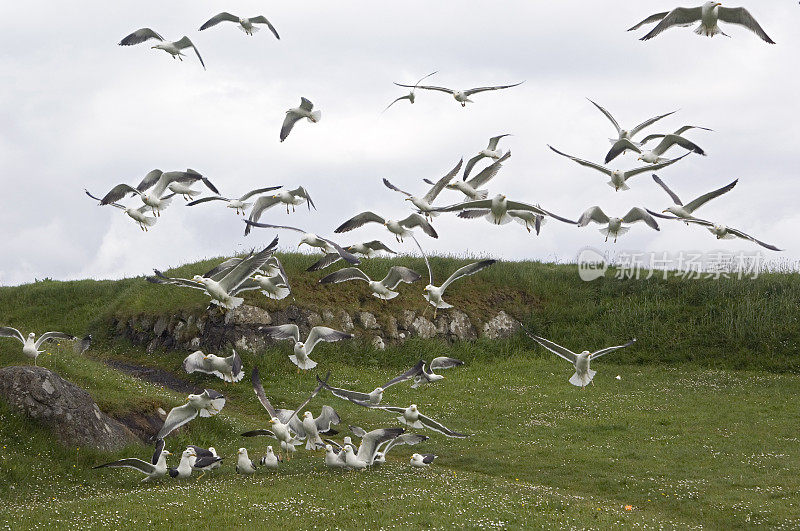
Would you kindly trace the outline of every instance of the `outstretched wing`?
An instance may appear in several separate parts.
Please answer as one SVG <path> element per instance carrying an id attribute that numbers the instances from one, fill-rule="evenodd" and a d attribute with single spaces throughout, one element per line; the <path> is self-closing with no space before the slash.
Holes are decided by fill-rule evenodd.
<path id="1" fill-rule="evenodd" d="M 766 33 L 750 13 L 743 7 L 734 8 L 720 7 L 718 9 L 718 14 L 719 20 L 729 23 L 743 26 L 757 35 L 766 42 L 772 44 L 776 44 Z"/>
<path id="2" fill-rule="evenodd" d="M 383 389 L 386 389 L 391 386 L 397 383 L 411 379 L 418 375 L 422 373 L 423 367 L 425 363 L 423 360 L 419 360 L 413 367 L 401 374 L 392 379 L 382 386 Z"/>
<path id="3" fill-rule="evenodd" d="M 684 207 L 688 212 L 692 212 L 707 202 L 726 193 L 735 187 L 738 182 L 738 179 L 731 183 L 716 190 L 707 193 L 700 196 L 689 203 Z"/>
<path id="4" fill-rule="evenodd" d="M 304 198 L 307 202 L 308 210 L 310 211 L 312 207 L 316 210 L 316 207 L 310 195 L 304 187 L 300 186 L 297 188 L 288 192 L 296 197 L 300 197 Z"/>
<path id="5" fill-rule="evenodd" d="M 198 49 L 196 47 L 188 37 L 185 36 L 173 44 L 179 49 L 183 49 L 191 47 L 195 52 L 204 69 L 206 68 L 203 60 L 199 53 Z"/>
<path id="6" fill-rule="evenodd" d="M 214 26 L 224 21 L 228 21 L 236 23 L 239 23 L 239 17 L 233 15 L 227 12 L 222 12 L 207 20 L 198 30 L 201 31 Z"/>
<path id="7" fill-rule="evenodd" d="M 255 23 L 266 24 L 270 30 L 276 38 L 276 39 L 280 40 L 280 37 L 276 29 L 268 19 L 262 15 L 263 16 L 257 16 L 249 19 L 251 23 Z"/>
<path id="8" fill-rule="evenodd" d="M 370 465 L 373 461 L 379 445 L 384 442 L 395 438 L 404 432 L 405 428 L 387 428 L 373 430 L 364 434 L 360 445 L 357 452 L 357 458 Z"/>
<path id="9" fill-rule="evenodd" d="M 678 111 L 673 111 L 668 113 L 657 116 L 644 121 L 636 126 L 632 129 L 628 132 L 631 138 L 643 129 L 664 118 Z"/>
<path id="10" fill-rule="evenodd" d="M 341 259 L 341 257 L 337 251 L 333 253 L 329 253 L 325 255 L 306 269 L 308 272 L 321 270 L 326 268 L 333 264 Z"/>
<path id="11" fill-rule="evenodd" d="M 134 194 L 141 195 L 140 191 L 126 184 L 120 184 L 113 187 L 100 201 L 100 205 L 106 205 L 117 202 L 129 194 Z"/>
<path id="12" fill-rule="evenodd" d="M 377 223 L 384 224 L 386 219 L 370 211 L 361 213 L 348 220 L 333 231 L 336 233 L 340 233 L 349 231 L 362 226 L 368 223 Z"/>
<path id="13" fill-rule="evenodd" d="M 399 221 L 400 225 L 407 228 L 419 227 L 427 235 L 433 238 L 438 238 L 438 234 L 430 223 L 421 215 L 417 213 L 413 213 L 404 219 Z"/>
<path id="14" fill-rule="evenodd" d="M 671 12 L 660 12 L 662 13 L 657 13 L 646 18 L 632 27 L 626 31 L 632 31 L 638 29 L 643 26 L 653 23 L 658 22 L 665 18 Z"/>
<path id="15" fill-rule="evenodd" d="M 319 280 L 320 284 L 338 283 L 353 280 L 362 280 L 369 283 L 371 280 L 365 273 L 358 268 L 354 267 L 350 267 L 339 270 L 324 277 Z"/>
<path id="16" fill-rule="evenodd" d="M 251 221 L 258 221 L 265 210 L 270 208 L 281 201 L 275 196 L 262 196 L 256 200 L 251 210 L 248 220 Z M 245 231 L 245 235 L 249 234 L 251 229 L 250 225 L 247 225 Z"/>
<path id="17" fill-rule="evenodd" d="M 336 411 L 330 405 L 323 405 L 322 410 L 320 415 L 314 419 L 316 425 L 319 432 L 324 434 L 331 430 L 331 425 L 335 425 L 340 423 L 340 418 Z"/>
<path id="18" fill-rule="evenodd" d="M 430 363 L 430 370 L 447 369 L 456 367 L 464 365 L 463 361 L 453 358 L 442 356 L 433 359 Z"/>
<path id="19" fill-rule="evenodd" d="M 287 111 L 283 122 L 281 128 L 279 136 L 281 142 L 283 142 L 289 135 L 296 122 L 300 120 L 303 117 L 293 112 Z"/>
<path id="20" fill-rule="evenodd" d="M 296 342 L 300 342 L 300 336 L 299 327 L 295 324 L 283 324 L 285 325 L 269 326 L 260 328 L 263 332 L 275 339 L 282 340 L 292 340 Z"/>
<path id="21" fill-rule="evenodd" d="M 522 84 L 524 82 L 515 83 L 515 84 L 496 86 L 478 87 L 469 89 L 464 91 L 464 94 L 467 96 L 478 93 L 487 91 L 491 91 L 505 89 L 515 87 Z"/>
<path id="22" fill-rule="evenodd" d="M 676 205 L 682 206 L 683 204 L 680 199 L 678 195 L 671 190 L 657 175 L 653 174 L 653 178 L 656 183 L 664 189 L 664 190 L 671 198 Z"/>
<path id="23" fill-rule="evenodd" d="M 472 188 L 477 189 L 496 176 L 502 166 L 502 163 L 512 155 L 510 150 L 499 159 L 495 161 L 480 172 L 467 182 Z"/>
<path id="24" fill-rule="evenodd" d="M 473 157 L 468 160 L 465 168 L 462 180 L 466 181 L 474 166 L 480 160 L 486 156 L 480 153 Z"/>
<path id="25" fill-rule="evenodd" d="M 403 433 L 403 434 L 389 441 L 386 445 L 383 450 L 385 456 L 389 451 L 389 450 L 395 446 L 403 444 L 410 445 L 415 445 L 428 439 L 429 437 L 422 435 L 411 433 Z"/>
<path id="26" fill-rule="evenodd" d="M 25 344 L 25 339 L 21 332 L 15 328 L 9 327 L 0 327 L 0 337 L 5 337 L 14 338 L 18 339 L 21 343 Z"/>
<path id="27" fill-rule="evenodd" d="M 634 223 L 640 221 L 642 221 L 655 230 L 660 230 L 660 229 L 656 221 L 645 209 L 638 207 L 632 207 L 621 220 L 625 223 Z"/>
<path id="28" fill-rule="evenodd" d="M 548 145 L 550 149 L 558 154 L 568 158 L 574 161 L 579 164 L 587 167 L 592 168 L 605 174 L 610 176 L 612 173 L 612 171 L 598 164 L 587 161 L 567 154 L 560 151 L 553 147 Z"/>
<path id="29" fill-rule="evenodd" d="M 648 171 L 653 171 L 658 170 L 671 165 L 685 157 L 689 155 L 689 153 L 685 154 L 685 155 L 659 163 L 651 165 L 644 166 L 630 170 L 625 172 L 625 180 L 640 173 Z"/>
<path id="30" fill-rule="evenodd" d="M 409 197 L 413 195 L 403 190 L 398 188 L 385 178 L 383 178 L 383 182 L 386 187 L 394 191 L 400 192 L 401 193 Z"/>
<path id="31" fill-rule="evenodd" d="M 389 248 L 379 240 L 372 240 L 372 241 L 364 243 L 364 246 L 375 251 L 384 251 L 393 254 L 398 254 Z"/>
<path id="32" fill-rule="evenodd" d="M 635 338 L 630 341 L 622 345 L 609 347 L 604 348 L 594 352 L 590 355 L 590 359 L 593 360 L 610 352 L 633 345 L 636 341 Z"/>
<path id="33" fill-rule="evenodd" d="M 39 337 L 35 343 L 37 350 L 44 342 L 59 339 L 73 340 L 77 340 L 78 338 L 70 334 L 60 332 L 52 331 L 43 334 Z"/>
<path id="34" fill-rule="evenodd" d="M 751 241 L 761 246 L 770 250 L 776 251 L 780 251 L 782 250 L 773 245 L 766 243 L 755 238 L 737 229 L 728 227 L 727 230 L 730 233 L 740 238 Z"/>
<path id="35" fill-rule="evenodd" d="M 433 86 L 411 85 L 397 83 L 393 83 L 398 86 L 409 88 L 417 88 L 426 90 L 430 90 L 443 92 L 453 94 L 455 90 L 442 87 Z"/>
<path id="36" fill-rule="evenodd" d="M 411 100 L 412 95 L 408 94 L 397 98 L 390 103 L 382 112 L 386 112 L 393 104 L 405 99 Z"/>
<path id="37" fill-rule="evenodd" d="M 142 460 L 135 458 L 127 458 L 115 461 L 92 467 L 93 469 L 97 469 L 106 467 L 110 467 L 114 468 L 121 467 L 133 468 L 145 474 L 149 475 L 155 473 L 155 468 L 154 464 L 148 463 Z"/>
<path id="38" fill-rule="evenodd" d="M 433 186 L 426 194 L 423 199 L 428 203 L 431 204 L 446 186 L 459 172 L 463 163 L 463 157 L 453 169 L 437 181 Z"/>
<path id="39" fill-rule="evenodd" d="M 269 187 L 261 188 L 249 191 L 238 199 L 241 201 L 244 201 L 255 195 L 282 188 L 282 186 L 271 186 Z"/>
<path id="40" fill-rule="evenodd" d="M 276 411 L 266 396 L 260 378 L 258 366 L 253 368 L 251 379 L 254 391 L 259 401 L 271 417 L 277 417 L 277 413 Z"/>
<path id="41" fill-rule="evenodd" d="M 335 396 L 339 398 L 351 401 L 368 402 L 370 398 L 369 394 L 331 386 L 326 384 L 324 388 L 331 392 Z M 317 377 L 318 382 L 322 382 L 318 376 Z"/>
<path id="42" fill-rule="evenodd" d="M 156 436 L 157 439 L 163 439 L 173 431 L 187 423 L 198 416 L 198 410 L 189 403 L 171 409 L 166 418 L 164 424 Z"/>
<path id="43" fill-rule="evenodd" d="M 602 210 L 599 206 L 593 206 L 586 210 L 581 216 L 578 220 L 577 226 L 582 227 L 587 226 L 590 222 L 594 222 L 604 224 L 609 222 L 609 218 Z"/>
<path id="44" fill-rule="evenodd" d="M 307 354 L 310 354 L 316 344 L 322 341 L 327 342 L 335 342 L 346 339 L 350 339 L 354 336 L 351 334 L 335 330 L 327 327 L 315 326 L 311 330 L 305 344 Z"/>
<path id="45" fill-rule="evenodd" d="M 386 276 L 381 282 L 387 289 L 394 290 L 402 282 L 409 284 L 415 282 L 421 278 L 420 274 L 404 266 L 392 266 L 389 270 Z"/>
<path id="46" fill-rule="evenodd" d="M 118 44 L 121 46 L 127 46 L 139 44 L 151 39 L 155 39 L 160 41 L 164 41 L 163 37 L 153 30 L 149 28 L 141 28 L 123 38 Z"/>
<path id="47" fill-rule="evenodd" d="M 492 265 L 498 261 L 493 259 L 487 259 L 489 260 L 484 260 L 463 266 L 453 273 L 442 285 L 440 289 L 444 291 L 451 283 L 460 278 L 474 274 Z"/>
<path id="48" fill-rule="evenodd" d="M 700 155 L 705 155 L 704 150 L 694 143 L 682 136 L 673 134 L 665 135 L 661 142 L 652 150 L 654 154 L 661 155 L 667 151 L 672 146 L 676 144 L 684 148 Z"/>
<path id="49" fill-rule="evenodd" d="M 618 134 L 620 134 L 622 130 L 615 118 L 606 109 L 590 99 L 586 98 L 589 101 L 603 113 L 611 122 L 614 126 Z"/>
<path id="50" fill-rule="evenodd" d="M 701 19 L 702 11 L 702 7 L 688 8 L 678 7 L 669 12 L 650 32 L 639 40 L 645 41 L 654 37 L 673 26 L 684 26 L 689 25 Z M 644 21 L 630 29 L 635 29 L 646 22 Z"/>
<path id="51" fill-rule="evenodd" d="M 449 437 L 456 438 L 465 438 L 470 435 L 453 431 L 437 421 L 423 414 L 419 414 L 418 419 L 425 427 Z"/>
<path id="52" fill-rule="evenodd" d="M 577 359 L 577 354 L 576 354 L 568 349 L 546 339 L 533 334 L 523 327 L 524 332 L 547 350 L 568 361 L 574 365 Z"/>

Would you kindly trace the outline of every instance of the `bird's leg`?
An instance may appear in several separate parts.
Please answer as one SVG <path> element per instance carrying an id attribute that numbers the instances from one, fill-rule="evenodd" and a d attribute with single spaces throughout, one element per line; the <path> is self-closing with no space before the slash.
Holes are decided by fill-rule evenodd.
<path id="1" fill-rule="evenodd" d="M 202 478 L 206 472 L 204 468 L 201 472 L 201 474 L 198 478 L 198 480 Z"/>
<path id="2" fill-rule="evenodd" d="M 605 240 L 606 243 L 608 240 L 608 235 L 607 233 Z"/>
<path id="3" fill-rule="evenodd" d="M 617 235 L 615 235 L 614 242 L 615 244 L 617 241 Z"/>
<path id="4" fill-rule="evenodd" d="M 434 312 L 433 317 L 434 321 L 436 319 L 438 306 L 434 306 Z"/>

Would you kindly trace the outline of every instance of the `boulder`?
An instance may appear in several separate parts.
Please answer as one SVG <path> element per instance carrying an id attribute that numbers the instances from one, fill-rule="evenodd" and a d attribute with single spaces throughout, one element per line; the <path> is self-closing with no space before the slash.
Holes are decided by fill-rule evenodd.
<path id="1" fill-rule="evenodd" d="M 384 350 L 385 348 L 385 343 L 383 339 L 379 336 L 375 336 L 372 341 L 372 345 L 375 350 Z"/>
<path id="2" fill-rule="evenodd" d="M 70 446 L 85 446 L 107 451 L 116 451 L 136 441 L 134 434 L 122 424 L 102 413 L 89 394 L 84 390 L 65 380 L 55 373 L 43 367 L 27 366 L 13 366 L 0 369 L 0 397 L 15 409 L 40 422 L 52 430 L 56 438 L 64 444 Z"/>
<path id="3" fill-rule="evenodd" d="M 520 323 L 511 317 L 503 311 L 500 311 L 496 316 L 483 325 L 483 335 L 490 339 L 497 339 L 511 336 L 519 329 Z"/>
<path id="4" fill-rule="evenodd" d="M 369 312 L 360 312 L 358 315 L 359 321 L 362 327 L 368 330 L 374 330 L 380 328 L 375 315 Z"/>
<path id="5" fill-rule="evenodd" d="M 428 319 L 420 316 L 413 320 L 410 328 L 416 336 L 425 339 L 431 338 L 435 336 L 437 331 L 436 326 Z"/>
<path id="6" fill-rule="evenodd" d="M 471 340 L 477 338 L 477 334 L 467 314 L 458 310 L 452 310 L 449 315 L 450 317 L 450 321 L 448 327 L 448 332 L 458 340 Z"/>
<path id="7" fill-rule="evenodd" d="M 273 322 L 270 314 L 264 309 L 250 305 L 244 304 L 228 312 L 225 317 L 225 324 L 244 325 L 269 325 Z"/>

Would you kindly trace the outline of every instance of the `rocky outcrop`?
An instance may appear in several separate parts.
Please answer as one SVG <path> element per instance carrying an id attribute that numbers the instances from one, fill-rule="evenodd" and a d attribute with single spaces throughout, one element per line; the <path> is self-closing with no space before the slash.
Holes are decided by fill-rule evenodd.
<path id="1" fill-rule="evenodd" d="M 122 424 L 106 415 L 101 411 L 86 391 L 65 380 L 55 373 L 43 367 L 27 366 L 14 366 L 0 369 L 0 397 L 15 409 L 47 426 L 54 434 L 57 439 L 66 445 L 91 447 L 107 451 L 116 451 L 136 441 L 135 435 Z"/>
<path id="2" fill-rule="evenodd" d="M 313 326 L 324 325 L 355 334 L 376 349 L 380 350 L 391 344 L 399 344 L 411 337 L 444 339 L 450 341 L 474 340 L 481 336 L 494 339 L 510 336 L 519 329 L 519 322 L 501 310 L 486 322 L 482 323 L 457 309 L 438 312 L 436 320 L 429 311 L 427 317 L 421 313 L 399 309 L 395 315 L 377 315 L 364 311 L 356 311 L 351 314 L 344 310 L 324 309 L 318 312 L 291 305 L 279 311 L 272 312 L 245 304 L 224 314 L 218 307 L 197 314 L 183 313 L 167 317 L 146 315 L 118 320 L 114 323 L 118 333 L 138 344 L 145 345 L 150 353 L 156 349 L 204 349 L 219 351 L 230 345 L 243 350 L 252 351 L 262 350 L 274 342 L 259 329 L 265 326 L 289 323 L 297 324 L 304 335 Z"/>

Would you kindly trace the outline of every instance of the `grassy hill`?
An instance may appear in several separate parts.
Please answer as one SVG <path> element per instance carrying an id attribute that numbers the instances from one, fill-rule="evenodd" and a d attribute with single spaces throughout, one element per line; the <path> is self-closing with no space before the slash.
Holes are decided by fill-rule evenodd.
<path id="1" fill-rule="evenodd" d="M 121 456 L 150 456 L 144 443 L 112 455 L 81 448 L 61 448 L 46 430 L 0 406 L 0 523 L 16 528 L 112 525 L 130 529 L 151 522 L 167 527 L 235 525 L 257 527 L 291 523 L 294 527 L 593 527 L 624 526 L 795 527 L 800 523 L 796 415 L 800 385 L 797 356 L 800 283 L 796 274 L 768 274 L 754 280 L 605 279 L 581 283 L 574 265 L 504 262 L 452 287 L 448 300 L 471 316 L 484 317 L 502 308 L 542 334 L 574 349 L 607 346 L 636 336 L 638 345 L 598 360 L 596 384 L 584 391 L 567 384 L 571 367 L 520 335 L 504 340 L 449 343 L 416 339 L 375 352 L 359 341 L 321 346 L 315 357 L 335 385 L 370 390 L 420 359 L 448 353 L 466 361 L 466 366 L 446 372 L 446 380 L 419 391 L 400 384 L 386 393 L 385 403 L 404 406 L 415 401 L 424 412 L 455 429 L 475 435 L 462 441 L 435 435 L 418 449 L 440 455 L 432 468 L 417 473 L 406 465 L 412 448 L 393 449 L 385 466 L 361 473 L 334 473 L 323 467 L 322 454 L 303 451 L 279 470 L 247 478 L 235 476 L 230 458 L 223 469 L 204 478 L 139 485 L 135 471 L 90 470 L 93 465 Z M 195 421 L 168 438 L 168 448 L 177 453 L 188 443 L 211 446 L 229 458 L 242 445 L 255 457 L 263 454 L 270 439 L 242 439 L 238 433 L 265 425 L 266 417 L 247 382 L 229 386 L 210 376 L 181 374 L 180 363 L 186 352 L 158 351 L 152 354 L 115 337 L 110 324 L 113 317 L 203 309 L 208 301 L 199 291 L 147 284 L 142 278 L 117 281 L 44 282 L 0 289 L 0 324 L 39 332 L 51 329 L 94 334 L 98 341 L 84 357 L 54 346 L 39 362 L 89 391 L 104 411 L 116 417 L 178 406 L 186 395 L 109 368 L 109 359 L 162 370 L 189 386 L 220 389 L 229 401 L 219 416 Z M 282 255 L 295 289 L 296 305 L 316 308 L 361 307 L 378 315 L 400 308 L 422 310 L 421 285 L 402 286 L 401 296 L 385 305 L 367 295 L 364 284 L 317 285 L 320 274 L 299 273 L 313 260 L 305 255 Z M 295 407 L 314 387 L 314 374 L 298 374 L 286 358 L 291 349 L 285 344 L 243 355 L 246 370 L 260 366 L 267 394 L 278 407 Z M 310 407 L 316 412 L 324 402 L 333 405 L 342 416 L 341 433 L 352 423 L 368 428 L 396 425 L 391 414 L 363 409 L 322 393 Z M 15 341 L 0 339 L 0 366 L 24 363 Z M 442 279 L 465 261 L 453 258 L 434 258 L 435 276 Z M 269 301 L 255 292 L 246 294 L 247 302 L 274 311 L 286 301 Z M 184 276 L 208 270 L 214 259 L 169 271 Z M 380 259 L 364 265 L 370 276 L 382 276 L 391 261 Z M 412 267 L 423 273 L 424 264 L 411 258 Z"/>

